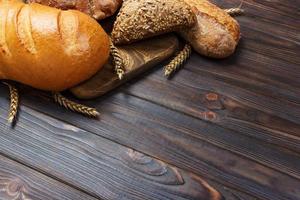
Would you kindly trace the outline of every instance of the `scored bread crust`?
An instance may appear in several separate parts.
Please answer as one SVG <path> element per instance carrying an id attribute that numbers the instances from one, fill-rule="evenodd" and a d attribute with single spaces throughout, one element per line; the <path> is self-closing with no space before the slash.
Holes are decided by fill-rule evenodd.
<path id="1" fill-rule="evenodd" d="M 108 58 L 109 54 L 109 39 L 107 35 L 98 23 L 90 17 L 78 11 L 63 11 L 38 4 L 25 4 L 21 2 L 13 1 L 5 2 L 0 4 L 0 79 L 7 79 L 17 81 L 35 88 L 50 91 L 61 91 L 72 87 L 89 78 L 97 72 L 104 65 Z"/>
<path id="2" fill-rule="evenodd" d="M 190 29 L 183 29 L 179 32 L 181 36 L 187 40 L 193 47 L 196 51 L 202 55 L 215 58 L 223 58 L 227 57 L 233 53 L 239 41 L 240 37 L 240 29 L 239 25 L 235 19 L 234 19 L 223 10 L 215 5 L 206 0 L 183 0 L 192 7 L 193 12 L 197 15 L 197 23 Z"/>

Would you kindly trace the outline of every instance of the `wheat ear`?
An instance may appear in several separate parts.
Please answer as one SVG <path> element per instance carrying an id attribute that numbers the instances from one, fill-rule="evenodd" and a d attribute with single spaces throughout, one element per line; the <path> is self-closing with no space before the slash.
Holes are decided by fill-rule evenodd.
<path id="1" fill-rule="evenodd" d="M 68 109 L 73 111 L 90 117 L 94 117 L 95 118 L 99 116 L 99 112 L 94 108 L 91 108 L 86 106 L 72 101 L 68 99 L 61 94 L 57 92 L 54 92 L 53 95 L 55 102 L 56 102 L 60 105 Z"/>
<path id="2" fill-rule="evenodd" d="M 110 52 L 113 58 L 114 66 L 115 66 L 115 70 L 118 76 L 119 80 L 121 80 L 124 76 L 125 72 L 123 59 L 122 58 L 118 49 L 113 43 L 111 40 L 110 45 Z"/>
<path id="3" fill-rule="evenodd" d="M 223 10 L 229 14 L 229 15 L 234 16 L 242 15 L 244 12 L 244 10 L 238 7 L 239 8 L 235 8 L 225 9 Z"/>
<path id="4" fill-rule="evenodd" d="M 182 66 L 186 60 L 190 57 L 192 50 L 191 45 L 187 44 L 186 44 L 183 49 L 183 50 L 178 53 L 175 58 L 173 58 L 169 64 L 164 67 L 164 75 L 168 77 Z"/>
<path id="5" fill-rule="evenodd" d="M 5 82 L 3 83 L 5 84 L 9 87 L 10 95 L 10 107 L 9 111 L 8 120 L 9 123 L 13 123 L 16 119 L 18 111 L 19 105 L 19 96 L 17 88 L 13 85 Z"/>

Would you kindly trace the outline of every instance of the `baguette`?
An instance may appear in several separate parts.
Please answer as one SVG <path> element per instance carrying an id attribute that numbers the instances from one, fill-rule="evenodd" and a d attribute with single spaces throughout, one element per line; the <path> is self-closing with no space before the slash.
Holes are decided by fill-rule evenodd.
<path id="1" fill-rule="evenodd" d="M 109 38 L 100 25 L 95 20 L 84 14 L 78 11 L 63 11 L 34 3 L 29 5 L 20 1 L 12 0 L 0 0 L 0 79 L 4 79 L 13 80 L 33 87 L 38 89 L 50 91 L 62 91 L 78 84 L 83 81 L 88 79 L 98 71 L 107 62 L 109 55 Z"/>
<path id="2" fill-rule="evenodd" d="M 197 22 L 192 28 L 188 29 L 183 29 L 179 31 L 179 34 L 192 45 L 193 49 L 199 53 L 199 54 L 214 58 L 224 58 L 230 56 L 235 50 L 240 38 L 240 29 L 239 25 L 235 19 L 234 19 L 223 10 L 215 5 L 206 0 L 183 0 L 192 7 L 193 12 L 197 15 Z"/>

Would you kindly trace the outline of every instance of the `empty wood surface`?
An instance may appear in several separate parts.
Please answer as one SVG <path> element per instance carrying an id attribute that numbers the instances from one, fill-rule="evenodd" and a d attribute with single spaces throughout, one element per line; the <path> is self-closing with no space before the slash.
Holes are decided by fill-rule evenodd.
<path id="1" fill-rule="evenodd" d="M 37 112 L 24 107 L 21 112 L 22 118 L 19 119 L 18 126 L 11 130 L 9 135 L 5 134 L 0 136 L 0 152 L 14 159 L 48 175 L 64 181 L 71 185 L 75 186 L 92 195 L 106 199 L 141 199 L 142 197 L 146 199 L 199 199 L 218 200 L 223 199 L 221 195 L 205 181 L 199 177 L 169 165 L 159 160 L 155 159 L 136 151 L 95 135 Z M 6 119 L 1 116 L 0 121 L 1 128 L 6 126 Z M 0 104 L 0 110 L 4 112 L 5 104 Z"/>
<path id="2" fill-rule="evenodd" d="M 252 199 L 271 200 L 300 200 L 300 63 L 299 56 L 300 35 L 299 12 L 300 2 L 293 0 L 255 1 L 245 0 L 242 6 L 246 15 L 237 18 L 240 23 L 242 31 L 242 39 L 235 55 L 225 60 L 212 60 L 194 54 L 184 67 L 170 80 L 164 79 L 161 66 L 155 68 L 100 98 L 88 101 L 78 101 L 96 107 L 101 113 L 100 120 L 92 120 L 65 110 L 54 103 L 49 94 L 22 87 L 21 110 L 17 125 L 12 129 L 6 123 L 8 104 L 8 93 L 6 86 L 0 85 L 0 160 L 4 160 L 0 165 L 0 190 L 6 180 L 23 180 L 27 188 L 34 188 L 26 193 L 33 199 L 40 199 L 43 194 L 54 194 L 53 199 L 82 199 L 79 195 L 87 195 L 86 199 L 216 199 L 248 200 Z M 237 7 L 241 1 L 214 1 L 223 8 Z M 65 197 L 58 196 L 65 191 Z M 60 182 L 61 186 L 54 183 Z"/>
<path id="3" fill-rule="evenodd" d="M 77 199 L 96 200 L 96 199 L 82 192 L 60 182 L 44 175 L 29 168 L 21 164 L 11 160 L 1 155 L 0 156 L 0 199 L 3 200 L 18 199 L 27 200 L 31 199 L 50 200 L 72 200 Z"/>

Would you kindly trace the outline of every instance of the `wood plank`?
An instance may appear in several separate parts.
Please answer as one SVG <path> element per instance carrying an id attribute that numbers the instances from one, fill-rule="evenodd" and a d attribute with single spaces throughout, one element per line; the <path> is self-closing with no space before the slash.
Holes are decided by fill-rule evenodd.
<path id="1" fill-rule="evenodd" d="M 37 200 L 79 200 L 83 199 L 88 200 L 97 200 L 95 198 L 77 190 L 56 180 L 53 179 L 46 176 L 18 163 L 0 155 L 0 199 L 5 200 L 9 200 L 24 199 L 28 200 L 32 199 Z"/>
<path id="2" fill-rule="evenodd" d="M 172 34 L 160 36 L 148 40 L 139 42 L 134 44 L 123 46 L 118 47 L 119 52 L 123 60 L 125 67 L 125 72 L 124 77 L 121 81 L 119 79 L 114 71 L 113 62 L 111 61 L 105 65 L 103 70 L 100 70 L 97 74 L 87 81 L 71 89 L 71 92 L 77 97 L 83 99 L 89 99 L 93 98 L 98 97 L 108 92 L 125 83 L 129 80 L 146 71 L 152 67 L 154 67 L 159 63 L 167 59 L 174 54 L 178 48 L 179 44 L 178 38 Z"/>
<path id="3" fill-rule="evenodd" d="M 216 190 L 200 177 L 171 166 L 160 160 L 155 159 L 131 149 L 105 139 L 70 125 L 61 122 L 25 107 L 21 107 L 21 117 L 16 127 L 8 132 L 0 134 L 0 153 L 10 157 L 35 169 L 42 172 L 47 175 L 61 180 L 94 196 L 105 199 L 156 199 L 168 199 L 185 200 L 189 199 L 210 200 L 219 200 L 223 198 Z M 6 118 L 2 114 L 0 117 L 0 130 L 7 130 Z M 0 112 L 4 114 L 7 103 L 1 96 L 0 101 Z"/>
<path id="4" fill-rule="evenodd" d="M 133 84 L 128 87 L 123 87 L 121 91 L 154 102 L 169 108 L 179 111 L 196 118 L 208 121 L 213 124 L 237 131 L 236 133 L 248 135 L 255 138 L 290 149 L 299 153 L 300 151 L 300 125 L 296 123 L 277 116 L 276 114 L 259 110 L 256 105 L 261 102 L 250 99 L 251 105 L 246 101 L 249 101 L 247 97 L 252 98 L 250 95 L 246 96 L 240 95 L 233 88 L 230 92 L 238 94 L 233 96 L 229 95 L 229 87 L 224 86 L 224 81 L 215 86 L 213 82 L 204 75 L 200 77 L 194 74 L 184 70 L 170 82 L 159 74 L 152 74 L 144 79 L 139 81 L 138 84 Z M 204 113 L 210 111 L 215 114 L 216 120 L 207 119 Z M 228 93 L 222 91 L 223 89 L 228 91 Z M 206 82 L 210 81 L 211 85 Z"/>
<path id="5" fill-rule="evenodd" d="M 57 109 L 57 105 L 53 104 L 46 96 L 42 97 L 44 101 L 34 102 L 41 95 L 27 90 L 23 97 L 23 103 L 33 108 L 65 121 L 89 131 L 151 155 L 172 164 L 219 182 L 229 187 L 237 188 L 239 190 L 263 199 L 278 199 L 295 198 L 300 192 L 294 185 L 300 184 L 299 179 L 299 172 L 300 160 L 298 155 L 292 153 L 239 134 L 236 131 L 219 127 L 213 126 L 208 122 L 202 121 L 159 106 L 123 93 L 119 94 L 109 95 L 104 98 L 85 103 L 96 107 L 102 112 L 100 121 L 92 121 L 86 118 L 81 118 L 76 115 L 71 115 L 63 110 Z M 276 184 L 285 183 L 279 188 Z"/>
<path id="6" fill-rule="evenodd" d="M 217 190 L 221 192 L 224 197 L 224 199 L 229 200 L 258 200 L 258 198 L 242 192 L 232 188 L 228 188 L 228 187 L 222 185 L 215 182 L 211 182 L 210 179 L 208 182 L 216 188 L 217 188 Z"/>
<path id="7" fill-rule="evenodd" d="M 300 5 L 299 1 L 295 0 L 275 0 L 271 1 L 265 0 L 256 1 L 246 0 L 242 2 L 242 8 L 246 10 L 245 16 L 251 15 L 258 15 L 257 19 L 260 20 L 263 16 L 263 19 L 274 19 L 270 21 L 275 21 L 282 22 L 282 24 L 286 24 L 286 22 L 292 20 L 297 21 L 297 15 L 300 15 L 297 11 Z M 212 0 L 212 3 L 213 2 L 222 8 L 227 8 L 238 7 L 241 3 L 241 1 L 237 0 L 226 1 L 218 0 Z M 256 12 L 259 10 L 263 10 L 265 12 Z M 293 24 L 297 25 L 297 22 Z"/>
<path id="8" fill-rule="evenodd" d="M 191 73 L 185 72 L 181 73 L 181 76 L 176 76 L 175 81 L 176 79 L 177 84 L 181 84 L 190 87 L 195 87 L 195 89 L 206 89 L 223 95 L 228 96 L 248 106 L 253 107 L 264 112 L 275 115 L 279 117 L 297 124 L 299 123 L 300 111 L 300 106 L 297 102 L 298 100 L 294 103 L 293 101 L 288 101 L 281 99 L 276 98 L 272 98 L 272 94 L 279 95 L 275 90 L 268 91 L 268 88 L 261 88 L 260 90 L 265 92 L 265 95 L 260 93 L 260 91 L 254 91 L 254 89 L 249 89 L 249 87 L 243 87 L 243 84 L 238 82 L 233 83 L 236 80 L 228 79 L 224 82 L 225 78 L 220 77 L 213 74 L 200 72 L 195 70 L 189 72 Z M 290 93 L 293 95 L 293 99 L 297 99 L 299 98 L 297 93 Z M 186 80 L 189 76 L 190 81 Z M 190 61 L 192 62 L 196 61 L 191 59 Z M 287 93 L 289 92 L 289 90 L 286 90 Z M 289 94 L 287 94 L 288 98 Z"/>
<path id="9" fill-rule="evenodd" d="M 256 93 L 260 96 L 265 96 L 280 100 L 289 104 L 296 104 L 300 101 L 297 95 L 299 91 L 299 86 L 297 78 L 300 75 L 296 68 L 285 62 L 277 63 L 272 58 L 268 58 L 263 56 L 259 56 L 253 51 L 242 51 L 246 53 L 231 59 L 237 59 L 233 60 L 214 61 L 204 59 L 197 55 L 193 56 L 184 69 L 188 70 L 200 76 L 204 76 L 206 75 L 219 81 L 218 83 L 222 82 L 242 88 Z M 200 59 L 202 63 L 198 63 Z M 198 61 L 196 65 L 196 60 Z"/>

